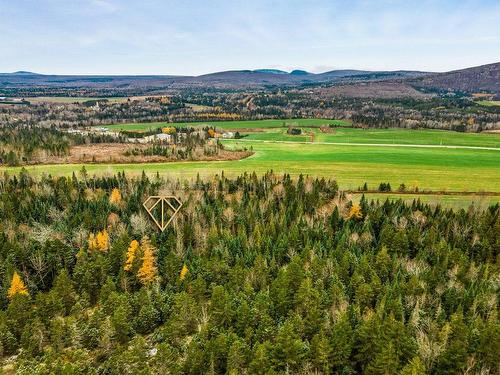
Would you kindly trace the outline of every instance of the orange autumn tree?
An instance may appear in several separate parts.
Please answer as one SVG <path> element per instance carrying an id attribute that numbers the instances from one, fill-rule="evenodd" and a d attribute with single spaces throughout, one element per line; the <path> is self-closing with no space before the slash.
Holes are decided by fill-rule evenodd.
<path id="1" fill-rule="evenodd" d="M 135 261 L 137 251 L 139 248 L 139 242 L 136 240 L 132 240 L 128 248 L 127 252 L 127 256 L 124 268 L 125 271 L 130 271 L 133 265 L 134 259 Z"/>
<path id="2" fill-rule="evenodd" d="M 181 281 L 185 279 L 186 276 L 189 271 L 188 267 L 184 264 L 181 270 L 179 277 Z"/>
<path id="3" fill-rule="evenodd" d="M 106 229 L 102 230 L 104 231 L 100 231 L 95 235 L 92 233 L 89 235 L 88 244 L 89 249 L 92 250 L 107 251 L 109 248 L 109 235 Z"/>
<path id="4" fill-rule="evenodd" d="M 137 276 L 143 285 L 149 285 L 157 280 L 157 272 L 155 254 L 155 249 L 147 236 L 142 239 L 141 244 L 141 249 L 143 253 L 142 261 L 143 261 L 142 265 L 138 271 Z"/>
<path id="5" fill-rule="evenodd" d="M 162 133 L 167 134 L 175 134 L 176 132 L 176 128 L 174 127 L 166 127 L 162 128 Z"/>
<path id="6" fill-rule="evenodd" d="M 17 294 L 25 295 L 29 295 L 28 291 L 24 283 L 17 272 L 14 272 L 11 283 L 11 285 L 8 291 L 8 298 L 11 299 Z"/>
<path id="7" fill-rule="evenodd" d="M 361 219 L 362 217 L 362 213 L 360 205 L 356 203 L 354 203 L 351 207 L 349 211 L 348 218 L 350 219 L 352 218 L 357 219 Z"/>
<path id="8" fill-rule="evenodd" d="M 109 201 L 111 204 L 118 205 L 121 203 L 122 198 L 120 190 L 118 188 L 114 188 L 111 193 L 110 196 Z"/>

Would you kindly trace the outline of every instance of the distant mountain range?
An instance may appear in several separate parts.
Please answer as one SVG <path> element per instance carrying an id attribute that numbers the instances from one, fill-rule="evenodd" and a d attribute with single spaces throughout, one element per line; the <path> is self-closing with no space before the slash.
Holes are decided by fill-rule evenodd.
<path id="1" fill-rule="evenodd" d="M 66 75 L 46 75 L 22 71 L 11 73 L 0 73 L 0 94 L 2 89 L 57 88 L 65 89 L 76 88 L 103 89 L 114 89 L 123 91 L 134 90 L 155 91 L 185 89 L 225 89 L 229 90 L 297 87 L 325 85 L 353 85 L 370 82 L 390 82 L 401 85 L 407 85 L 412 88 L 470 92 L 486 91 L 494 93 L 500 93 L 500 62 L 477 67 L 442 73 L 414 71 L 375 71 L 353 70 L 335 70 L 317 74 L 301 70 L 295 70 L 290 72 L 274 69 L 242 70 L 219 72 L 197 76 L 150 75 L 146 76 Z"/>

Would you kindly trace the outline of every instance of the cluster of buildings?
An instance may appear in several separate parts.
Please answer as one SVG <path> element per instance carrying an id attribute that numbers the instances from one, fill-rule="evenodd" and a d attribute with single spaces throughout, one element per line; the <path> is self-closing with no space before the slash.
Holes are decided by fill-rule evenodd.
<path id="1" fill-rule="evenodd" d="M 174 143 L 175 139 L 174 134 L 162 132 L 163 133 L 153 134 L 138 138 L 126 138 L 126 142 L 131 143 L 138 143 L 143 144 L 159 142 L 164 143 Z M 120 137 L 120 133 L 109 131 L 109 129 L 105 127 L 92 127 L 89 129 L 69 129 L 65 131 L 70 134 L 91 135 L 105 135 L 117 138 Z M 235 137 L 235 132 L 214 132 L 213 138 L 219 138 L 230 139 Z M 200 130 L 190 134 L 197 135 L 203 138 L 207 136 L 206 132 Z M 186 137 L 187 133 L 180 132 L 175 134 L 177 141 L 182 138 Z"/>

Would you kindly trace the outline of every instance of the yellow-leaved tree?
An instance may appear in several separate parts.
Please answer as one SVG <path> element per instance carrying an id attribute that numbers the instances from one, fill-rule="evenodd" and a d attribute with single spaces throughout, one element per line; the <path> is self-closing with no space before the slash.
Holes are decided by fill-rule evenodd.
<path id="1" fill-rule="evenodd" d="M 354 203 L 351 207 L 349 211 L 348 218 L 350 219 L 352 218 L 357 219 L 361 219 L 362 217 L 362 213 L 360 205 L 356 203 Z"/>
<path id="2" fill-rule="evenodd" d="M 109 248 L 109 235 L 106 229 L 102 230 L 104 231 L 100 231 L 95 235 L 92 233 L 89 235 L 88 244 L 89 249 L 92 250 L 107 251 Z"/>
<path id="3" fill-rule="evenodd" d="M 8 291 L 8 299 L 12 299 L 16 294 L 29 295 L 28 291 L 24 283 L 17 272 L 14 272 L 11 283 L 11 285 Z"/>
<path id="4" fill-rule="evenodd" d="M 180 272 L 180 273 L 179 277 L 181 281 L 185 279 L 186 276 L 189 271 L 188 267 L 184 264 Z"/>
<path id="5" fill-rule="evenodd" d="M 115 205 L 119 205 L 121 202 L 122 198 L 120 190 L 118 188 L 114 188 L 111 193 L 109 200 L 110 203 Z"/>
<path id="6" fill-rule="evenodd" d="M 133 265 L 133 263 L 135 259 L 137 251 L 139 247 L 139 242 L 136 240 L 132 240 L 128 248 L 127 252 L 127 256 L 124 268 L 125 271 L 130 271 Z"/>
<path id="7" fill-rule="evenodd" d="M 141 249 L 143 253 L 142 261 L 142 265 L 138 271 L 137 276 L 143 285 L 149 285 L 157 280 L 157 272 L 155 254 L 155 249 L 146 235 L 141 241 Z"/>
<path id="8" fill-rule="evenodd" d="M 162 133 L 167 134 L 175 134 L 176 132 L 176 128 L 174 127 L 166 127 L 162 128 Z"/>

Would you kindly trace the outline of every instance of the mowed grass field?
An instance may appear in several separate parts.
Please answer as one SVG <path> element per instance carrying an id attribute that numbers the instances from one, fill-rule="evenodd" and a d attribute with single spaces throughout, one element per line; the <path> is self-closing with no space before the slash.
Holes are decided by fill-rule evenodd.
<path id="1" fill-rule="evenodd" d="M 81 103 L 92 100 L 106 100 L 112 103 L 119 103 L 127 101 L 128 97 L 110 97 L 106 98 L 100 97 L 56 97 L 52 96 L 52 97 L 46 96 L 48 97 L 29 97 L 25 99 L 32 103 L 59 103 L 64 104 L 77 103 Z"/>
<path id="2" fill-rule="evenodd" d="M 439 204 L 444 206 L 458 209 L 465 208 L 472 206 L 482 209 L 492 204 L 500 203 L 500 196 L 485 196 L 473 195 L 469 196 L 463 195 L 440 195 L 422 194 L 418 195 L 412 194 L 393 194 L 371 193 L 365 193 L 365 198 L 369 201 L 373 200 L 383 202 L 388 199 L 391 200 L 402 200 L 410 204 L 415 200 L 420 200 L 420 202 L 433 205 Z M 352 194 L 348 197 L 354 201 L 359 201 L 364 194 Z"/>
<path id="3" fill-rule="evenodd" d="M 500 148 L 500 134 L 482 133 L 465 133 L 436 130 L 382 129 L 363 129 L 347 127 L 351 124 L 345 120 L 321 119 L 288 119 L 286 120 L 223 121 L 169 123 L 165 122 L 149 123 L 135 123 L 108 125 L 104 127 L 114 131 L 128 130 L 133 131 L 147 131 L 155 128 L 172 126 L 181 127 L 200 127 L 213 126 L 220 130 L 228 130 L 239 131 L 244 136 L 243 140 L 268 141 L 319 142 L 334 143 L 392 144 L 419 145 L 435 145 L 458 146 L 489 147 Z M 288 135 L 287 131 L 289 126 L 297 127 L 302 130 L 302 135 Z M 323 125 L 334 125 L 330 132 L 324 133 L 318 128 Z"/>
<path id="4" fill-rule="evenodd" d="M 247 172 L 264 173 L 271 170 L 277 173 L 289 173 L 295 176 L 301 174 L 336 179 L 343 189 L 356 189 L 367 182 L 370 188 L 376 188 L 382 182 L 390 182 L 395 190 L 402 182 L 410 189 L 418 186 L 420 190 L 466 191 L 500 191 L 500 151 L 487 150 L 431 148 L 395 147 L 389 146 L 383 147 L 325 144 L 278 143 L 223 141 L 228 148 L 244 148 L 253 149 L 254 154 L 246 159 L 231 161 L 201 162 L 180 162 L 149 164 L 122 164 L 118 165 L 90 164 L 85 166 L 90 174 L 113 173 L 120 171 L 136 175 L 145 172 L 151 174 L 159 173 L 165 177 L 195 178 L 197 174 L 204 177 L 223 172 L 227 175 L 235 176 Z M 36 174 L 47 173 L 54 175 L 68 175 L 83 168 L 78 163 L 65 165 L 41 165 L 25 167 L 29 171 Z M 0 168 L 13 174 L 19 172 L 20 168 Z"/>
<path id="5" fill-rule="evenodd" d="M 140 175 L 143 171 L 151 176 L 157 173 L 166 178 L 194 179 L 198 175 L 205 177 L 223 173 L 229 177 L 254 172 L 261 174 L 271 170 L 278 174 L 288 173 L 293 176 L 306 175 L 335 179 L 342 189 L 356 190 L 366 182 L 371 190 L 376 190 L 381 182 L 389 182 L 395 191 L 403 182 L 409 190 L 453 192 L 487 192 L 500 193 L 500 134 L 478 134 L 431 130 L 377 129 L 351 129 L 348 122 L 340 120 L 310 119 L 296 120 L 274 120 L 176 123 L 178 127 L 197 127 L 214 126 L 219 130 L 239 130 L 245 137 L 239 140 L 233 139 L 221 140 L 227 149 L 248 149 L 253 151 L 253 155 L 245 159 L 233 161 L 176 162 L 147 164 L 86 164 L 85 168 L 89 174 L 112 174 L 123 171 L 131 176 Z M 427 203 L 439 202 L 452 207 L 465 207 L 474 202 L 483 205 L 500 202 L 499 195 L 481 196 L 457 195 L 372 195 L 376 199 L 402 199 L 410 201 L 416 197 Z M 25 167 L 32 174 L 70 175 L 82 169 L 82 164 L 42 165 Z M 172 123 L 150 123 L 146 124 L 123 124 L 107 126 L 114 131 L 125 129 L 143 131 L 156 127 L 172 126 Z M 286 133 L 288 125 L 302 128 L 302 134 L 294 136 Z M 0 172 L 18 173 L 21 168 L 0 168 Z M 320 130 L 319 126 L 333 124 L 333 129 L 325 133 Z M 475 149 L 466 147 L 486 147 L 492 149 Z M 441 146 L 455 146 L 458 148 L 447 148 Z"/>
<path id="6" fill-rule="evenodd" d="M 478 101 L 477 103 L 484 106 L 500 106 L 500 101 L 498 100 L 484 100 L 482 101 Z"/>
<path id="7" fill-rule="evenodd" d="M 292 126 L 302 127 L 327 125 L 331 124 L 337 126 L 348 126 L 350 123 L 344 120 L 324 119 L 287 119 L 283 120 L 260 120 L 238 121 L 211 121 L 189 122 L 173 123 L 165 122 L 143 123 L 130 123 L 109 125 L 103 126 L 110 130 L 117 131 L 123 130 L 138 131 L 145 131 L 157 128 L 174 126 L 179 127 L 204 127 L 211 126 L 223 130 L 259 129 L 278 128 Z"/>
<path id="8" fill-rule="evenodd" d="M 488 133 L 464 133 L 436 130 L 417 130 L 395 129 L 363 129 L 343 127 L 333 128 L 330 133 L 323 133 L 320 129 L 303 127 L 301 135 L 291 135 L 287 134 L 286 129 L 270 129 L 264 132 L 248 133 L 245 134 L 245 140 L 259 140 L 313 142 L 344 143 L 385 144 L 428 145 L 460 146 L 489 147 L 500 148 L 500 135 Z"/>

